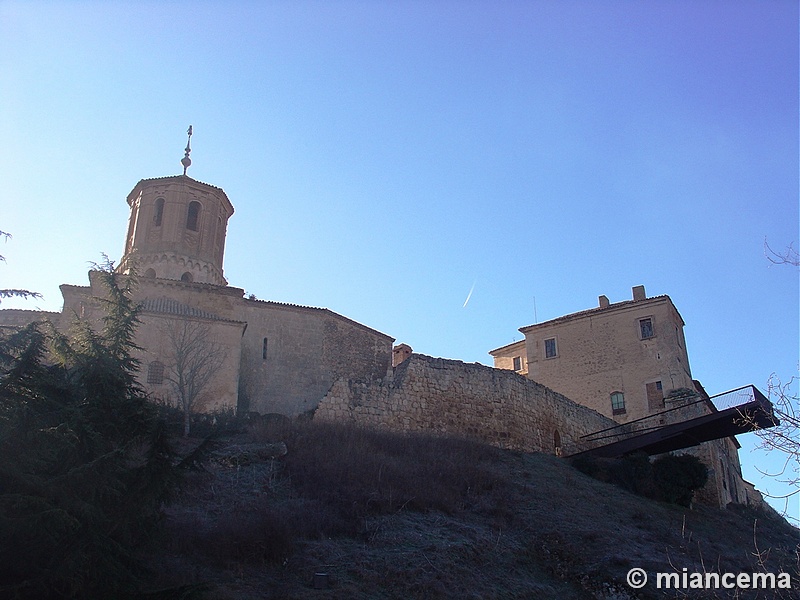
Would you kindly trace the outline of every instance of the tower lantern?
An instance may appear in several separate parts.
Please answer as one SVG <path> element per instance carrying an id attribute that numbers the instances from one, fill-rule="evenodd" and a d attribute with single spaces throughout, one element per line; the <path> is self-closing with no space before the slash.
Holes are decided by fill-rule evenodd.
<path id="1" fill-rule="evenodd" d="M 184 168 L 183 175 L 140 180 L 126 198 L 131 211 L 123 256 L 118 271 L 129 272 L 133 269 L 142 277 L 177 280 L 227 286 L 223 273 L 224 250 L 228 220 L 235 210 L 222 189 L 190 178 L 186 172 L 191 163 L 189 156 L 192 129 L 190 125 L 185 155 L 181 162 Z"/>

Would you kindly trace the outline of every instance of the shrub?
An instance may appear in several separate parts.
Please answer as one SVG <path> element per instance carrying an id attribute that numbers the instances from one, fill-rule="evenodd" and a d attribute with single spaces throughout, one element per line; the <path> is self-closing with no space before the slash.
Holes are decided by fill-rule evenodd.
<path id="1" fill-rule="evenodd" d="M 704 486 L 708 479 L 707 467 L 694 455 L 666 455 L 657 459 L 652 465 L 653 477 L 659 498 L 668 502 L 688 507 L 691 503 L 695 490 Z"/>
<path id="2" fill-rule="evenodd" d="M 354 529 L 360 528 L 364 516 L 391 513 L 402 509 L 422 511 L 436 510 L 452 514 L 489 496 L 497 502 L 482 502 L 481 505 L 502 505 L 501 499 L 507 482 L 489 467 L 498 459 L 498 449 L 478 443 L 444 437 L 381 432 L 357 427 L 310 422 L 297 424 L 287 443 L 286 467 L 294 488 L 304 497 L 321 501 L 333 508 Z"/>
<path id="3" fill-rule="evenodd" d="M 695 490 L 704 486 L 707 480 L 707 468 L 697 457 L 690 455 L 665 455 L 652 462 L 646 454 L 636 453 L 620 458 L 612 459 L 604 459 L 587 456 L 581 456 L 573 459 L 572 464 L 578 470 L 598 480 L 610 483 L 639 495 L 684 506 L 689 506 Z"/>

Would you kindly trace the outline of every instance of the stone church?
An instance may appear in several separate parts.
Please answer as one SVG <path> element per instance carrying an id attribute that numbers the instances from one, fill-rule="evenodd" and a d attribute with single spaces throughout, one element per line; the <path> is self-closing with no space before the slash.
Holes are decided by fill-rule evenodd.
<path id="1" fill-rule="evenodd" d="M 116 269 L 121 274 L 137 273 L 135 299 L 142 304 L 141 323 L 137 332 L 141 383 L 154 398 L 174 399 L 168 376 L 188 342 L 203 342 L 210 349 L 205 358 L 213 364 L 213 376 L 202 385 L 193 411 L 207 412 L 224 408 L 295 416 L 314 409 L 336 379 L 383 377 L 391 365 L 393 338 L 327 309 L 264 301 L 246 297 L 243 288 L 229 286 L 222 273 L 227 224 L 235 209 L 222 189 L 193 179 L 185 174 L 140 180 L 126 197 L 130 214 L 123 256 Z M 104 291 L 97 272 L 90 272 L 88 286 L 60 285 L 64 302 L 61 314 L 22 310 L 0 310 L 0 325 L 13 326 L 47 318 L 64 329 L 74 317 L 99 318 Z"/>
<path id="2" fill-rule="evenodd" d="M 199 378 L 193 413 L 227 409 L 290 416 L 314 413 L 314 418 L 405 431 L 426 431 L 471 437 L 502 447 L 567 455 L 586 450 L 592 435 L 655 416 L 658 426 L 716 411 L 701 386 L 692 379 L 683 334 L 683 321 L 668 296 L 647 298 L 641 285 L 633 289 L 634 300 L 612 304 L 602 295 L 599 307 L 521 329 L 526 339 L 491 351 L 495 368 L 414 354 L 406 344 L 393 347 L 394 338 L 327 309 L 264 301 L 245 296 L 244 289 L 228 285 L 223 269 L 227 224 L 235 209 L 222 189 L 187 176 L 190 149 L 187 144 L 183 175 L 139 180 L 127 197 L 130 214 L 123 255 L 116 269 L 123 276 L 135 274 L 134 299 L 143 307 L 137 337 L 140 383 L 152 397 L 176 403 L 176 391 L 170 381 L 191 348 L 200 347 L 208 378 Z M 722 506 L 761 497 L 741 477 L 736 439 L 732 435 L 699 445 L 697 453 L 711 469 L 712 479 L 705 491 L 706 501 Z M 104 291 L 99 271 L 89 271 L 89 285 L 62 284 L 63 306 L 61 313 L 26 310 L 0 310 L 0 328 L 18 326 L 47 318 L 64 331 L 75 318 L 101 319 Z M 688 412 L 667 407 L 670 390 L 688 390 L 705 399 Z"/>

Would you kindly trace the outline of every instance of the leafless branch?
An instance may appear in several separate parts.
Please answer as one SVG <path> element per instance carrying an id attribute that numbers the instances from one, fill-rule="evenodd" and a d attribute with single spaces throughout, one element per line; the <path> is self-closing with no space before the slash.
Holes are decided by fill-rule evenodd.
<path id="1" fill-rule="evenodd" d="M 773 250 L 765 239 L 764 244 L 764 252 L 767 259 L 773 264 L 779 264 L 795 266 L 800 266 L 800 256 L 791 243 L 782 253 Z"/>
<path id="2" fill-rule="evenodd" d="M 225 360 L 227 355 L 222 346 L 213 341 L 210 327 L 203 322 L 188 320 L 171 320 L 167 322 L 166 329 L 170 355 L 166 378 L 170 383 L 184 412 L 184 436 L 189 434 L 191 414 L 195 410 L 197 401 L 210 383 Z"/>
<path id="3" fill-rule="evenodd" d="M 781 469 L 773 473 L 764 473 L 779 482 L 790 485 L 793 491 L 786 494 L 768 496 L 778 499 L 785 499 L 800 494 L 800 398 L 795 390 L 799 378 L 793 377 L 787 382 L 783 382 L 773 373 L 768 381 L 768 396 L 773 406 L 773 413 L 778 423 L 774 427 L 766 428 L 759 427 L 751 417 L 743 416 L 753 427 L 760 440 L 758 447 L 769 452 L 777 452 L 784 455 L 784 463 Z"/>

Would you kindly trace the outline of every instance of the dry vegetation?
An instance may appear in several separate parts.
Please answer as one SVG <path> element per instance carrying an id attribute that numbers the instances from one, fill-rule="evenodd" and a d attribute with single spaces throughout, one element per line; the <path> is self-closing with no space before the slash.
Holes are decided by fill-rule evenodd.
<path id="1" fill-rule="evenodd" d="M 643 498 L 587 477 L 556 457 L 510 452 L 466 441 L 424 436 L 405 436 L 330 425 L 278 421 L 259 424 L 242 433 L 219 439 L 200 469 L 187 476 L 179 501 L 168 508 L 164 531 L 146 558 L 153 571 L 153 590 L 185 585 L 186 597 L 243 600 L 270 598 L 527 598 L 653 598 L 690 596 L 664 596 L 649 587 L 635 594 L 625 585 L 625 574 L 634 565 L 652 572 L 677 570 L 730 572 L 791 571 L 794 591 L 782 595 L 691 594 L 692 598 L 798 598 L 798 530 L 743 507 L 721 511 L 699 506 L 691 510 Z"/>

